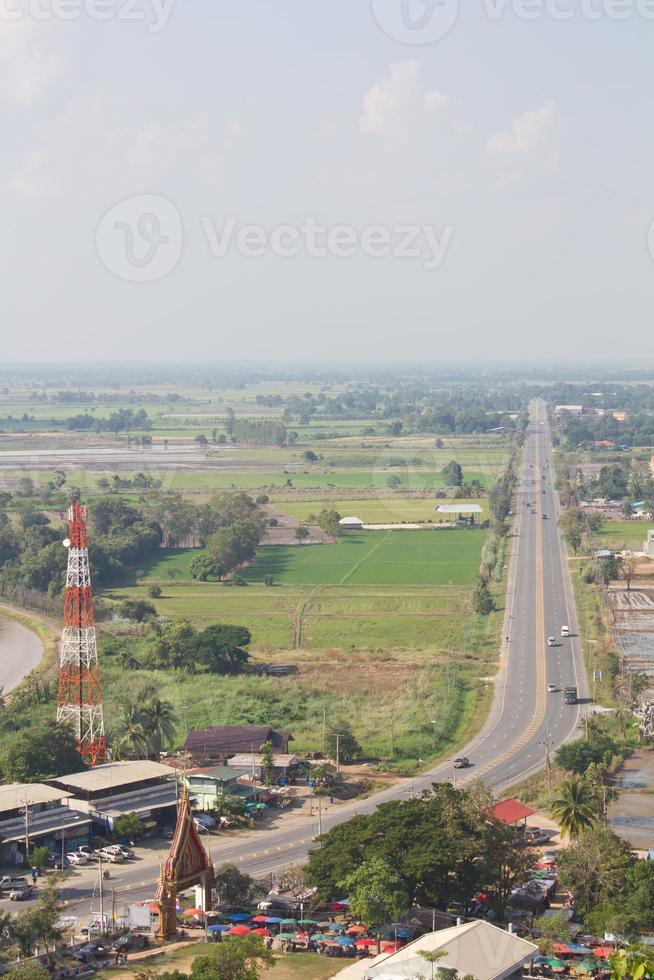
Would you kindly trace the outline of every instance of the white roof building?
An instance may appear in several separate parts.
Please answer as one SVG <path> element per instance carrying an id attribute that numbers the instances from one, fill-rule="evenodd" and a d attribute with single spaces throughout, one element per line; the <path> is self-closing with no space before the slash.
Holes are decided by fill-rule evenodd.
<path id="1" fill-rule="evenodd" d="M 538 953 L 538 946 L 481 919 L 462 925 L 430 933 L 412 942 L 395 953 L 383 954 L 372 959 L 359 961 L 336 975 L 346 980 L 402 980 L 429 976 L 429 965 L 419 952 L 441 952 L 445 954 L 438 962 L 439 968 L 454 969 L 461 976 L 468 974 L 479 980 L 502 980 L 520 969 Z"/>
<path id="2" fill-rule="evenodd" d="M 459 504 L 442 504 L 437 507 L 437 512 L 445 514 L 482 514 L 482 508 L 479 504 L 465 503 L 461 503 Z"/>
<path id="3" fill-rule="evenodd" d="M 342 518 L 339 522 L 339 525 L 345 529 L 352 528 L 363 528 L 363 522 L 360 518 L 352 516 Z"/>

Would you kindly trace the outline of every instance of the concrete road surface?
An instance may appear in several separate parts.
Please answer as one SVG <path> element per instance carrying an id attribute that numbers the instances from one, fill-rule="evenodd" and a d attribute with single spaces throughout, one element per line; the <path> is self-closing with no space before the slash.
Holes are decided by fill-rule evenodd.
<path id="1" fill-rule="evenodd" d="M 19 683 L 40 661 L 43 655 L 43 646 L 37 634 L 14 620 L 2 616 L 2 611 L 0 607 L 0 686 L 5 693 L 9 691 Z"/>

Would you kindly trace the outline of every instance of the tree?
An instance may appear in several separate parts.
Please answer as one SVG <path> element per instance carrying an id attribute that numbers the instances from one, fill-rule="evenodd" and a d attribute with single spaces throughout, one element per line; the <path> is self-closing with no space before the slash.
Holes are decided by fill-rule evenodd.
<path id="1" fill-rule="evenodd" d="M 590 764 L 598 764 L 605 768 L 610 765 L 612 757 L 617 751 L 617 746 L 614 740 L 605 732 L 589 732 L 589 739 L 577 739 L 560 746 L 555 755 L 555 761 L 557 765 L 580 776 L 586 773 Z"/>
<path id="2" fill-rule="evenodd" d="M 36 868 L 45 869 L 49 867 L 50 863 L 50 850 L 46 847 L 35 847 L 29 855 L 28 859 L 31 867 Z"/>
<path id="3" fill-rule="evenodd" d="M 208 442 L 207 437 L 203 434 L 198 434 L 195 438 L 196 445 L 200 448 L 205 448 L 208 446 Z"/>
<path id="4" fill-rule="evenodd" d="M 428 951 L 424 950 L 418 950 L 418 955 L 431 965 L 431 980 L 435 978 L 438 980 L 455 980 L 457 973 L 456 969 L 441 968 L 435 969 L 437 963 L 448 955 L 447 951 L 441 950 Z"/>
<path id="5" fill-rule="evenodd" d="M 155 599 L 160 598 L 162 594 L 162 590 L 160 586 L 156 585 L 148 587 L 148 594 L 150 598 Z"/>
<path id="6" fill-rule="evenodd" d="M 462 485 L 464 481 L 462 468 L 458 462 L 453 460 L 443 466 L 442 471 L 444 481 L 447 486 L 458 487 Z"/>
<path id="7" fill-rule="evenodd" d="M 236 673 L 243 670 L 249 659 L 249 646 L 252 639 L 250 631 L 244 627 L 217 624 L 208 627 L 199 634 L 198 653 L 200 659 L 210 672 L 219 674 Z"/>
<path id="8" fill-rule="evenodd" d="M 266 741 L 261 747 L 260 751 L 262 762 L 262 775 L 264 783 L 269 786 L 273 784 L 275 780 L 275 768 L 273 746 L 270 741 Z"/>
<path id="9" fill-rule="evenodd" d="M 337 755 L 339 763 L 343 764 L 347 764 L 358 758 L 361 752 L 361 747 L 348 725 L 341 724 L 339 737 L 334 733 L 327 734 L 327 752 L 331 758 L 336 759 Z"/>
<path id="10" fill-rule="evenodd" d="M 317 462 L 318 458 L 317 454 L 312 450 L 308 450 L 303 453 L 303 457 L 305 461 L 312 463 Z"/>
<path id="11" fill-rule="evenodd" d="M 618 950 L 609 957 L 610 976 L 616 980 L 640 980 L 654 976 L 654 954 L 651 947 L 640 943 L 635 943 L 628 947 Z"/>
<path id="12" fill-rule="evenodd" d="M 130 599 L 122 602 L 119 607 L 119 613 L 122 618 L 141 623 L 157 618 L 157 610 L 153 604 L 144 600 Z"/>
<path id="13" fill-rule="evenodd" d="M 611 831 L 600 827 L 593 827 L 574 840 L 560 853 L 557 868 L 562 886 L 574 891 L 578 912 L 586 918 L 596 910 L 601 903 L 617 899 L 623 894 L 628 872 L 634 861 L 629 845 Z"/>
<path id="14" fill-rule="evenodd" d="M 149 737 L 152 754 L 158 759 L 165 745 L 173 740 L 176 732 L 177 718 L 173 706 L 170 702 L 155 697 L 143 707 L 142 712 L 144 728 Z"/>
<path id="15" fill-rule="evenodd" d="M 343 879 L 340 884 L 349 896 L 350 910 L 369 928 L 375 925 L 379 928 L 385 921 L 393 920 L 407 907 L 408 899 L 406 888 L 399 874 L 383 859 L 376 857 L 362 863 L 358 868 Z"/>
<path id="16" fill-rule="evenodd" d="M 533 849 L 525 847 L 516 841 L 514 828 L 508 826 L 494 818 L 486 818 L 483 830 L 483 846 L 481 864 L 484 882 L 492 895 L 492 903 L 500 919 L 504 918 L 507 904 L 512 891 L 516 886 L 527 880 L 538 855 Z"/>
<path id="17" fill-rule="evenodd" d="M 0 770 L 5 782 L 37 782 L 72 773 L 84 768 L 81 758 L 77 750 L 77 740 L 72 730 L 53 721 L 41 721 L 15 732 L 4 734 L 0 743 Z"/>
<path id="18" fill-rule="evenodd" d="M 397 474 L 393 474 L 389 476 L 386 482 L 388 488 L 394 490 L 398 489 L 402 483 L 401 479 Z"/>
<path id="19" fill-rule="evenodd" d="M 472 600 L 474 612 L 478 615 L 486 616 L 493 612 L 495 608 L 495 601 L 487 585 L 484 580 L 480 578 L 475 587 Z"/>
<path id="20" fill-rule="evenodd" d="M 340 526 L 341 514 L 335 510 L 325 508 L 318 513 L 316 520 L 317 525 L 327 534 L 332 537 L 336 537 L 340 534 L 341 528 Z"/>
<path id="21" fill-rule="evenodd" d="M 274 966 L 276 960 L 272 952 L 268 950 L 259 936 L 250 935 L 241 937 L 234 937 L 208 949 L 206 954 L 197 958 L 193 961 L 190 980 L 260 980 L 264 969 Z"/>
<path id="22" fill-rule="evenodd" d="M 295 539 L 301 544 L 305 541 L 310 537 L 310 532 L 308 528 L 302 525 L 301 525 L 296 528 L 295 533 Z"/>
<path id="23" fill-rule="evenodd" d="M 533 920 L 533 927 L 539 934 L 536 940 L 539 946 L 541 953 L 549 955 L 553 954 L 553 944 L 556 942 L 565 942 L 570 940 L 570 930 L 567 919 L 564 913 L 561 911 L 549 916 L 541 916 Z"/>
<path id="24" fill-rule="evenodd" d="M 114 744 L 115 757 L 119 760 L 143 758 L 147 750 L 148 736 L 144 724 L 143 712 L 140 705 L 131 701 L 121 703 L 117 730 L 119 734 Z"/>
<path id="25" fill-rule="evenodd" d="M 636 571 L 636 562 L 632 555 L 623 558 L 621 565 L 622 570 L 622 574 L 627 584 L 627 591 L 630 591 L 631 583 Z"/>
<path id="26" fill-rule="evenodd" d="M 5 980 L 50 980 L 51 975 L 50 971 L 33 962 L 28 961 L 14 966 L 8 969 L 3 975 Z M 29 949 L 28 954 L 32 952 Z"/>
<path id="27" fill-rule="evenodd" d="M 117 838 L 126 839 L 137 839 L 143 836 L 144 830 L 144 826 L 137 814 L 132 812 L 126 814 L 122 814 L 114 820 L 114 833 Z"/>
<path id="28" fill-rule="evenodd" d="M 304 865 L 292 865 L 284 870 L 281 876 L 280 883 L 283 890 L 290 893 L 297 902 L 301 902 L 306 898 L 309 887 L 306 878 Z"/>
<path id="29" fill-rule="evenodd" d="M 22 953 L 27 956 L 31 954 L 35 945 L 41 945 L 44 949 L 50 962 L 55 944 L 62 938 L 63 930 L 58 926 L 58 922 L 63 912 L 63 907 L 58 886 L 58 880 L 56 876 L 51 878 L 47 878 L 41 888 L 37 903 L 29 909 L 20 912 L 14 917 L 13 934 Z"/>
<path id="30" fill-rule="evenodd" d="M 592 827 L 597 818 L 592 792 L 587 784 L 579 779 L 571 779 L 563 782 L 559 788 L 558 795 L 551 805 L 552 816 L 560 825 L 562 835 L 575 840 L 586 830 Z"/>
<path id="31" fill-rule="evenodd" d="M 233 863 L 225 863 L 218 868 L 216 875 L 216 890 L 219 897 L 220 904 L 224 905 L 243 906 L 251 904 L 265 893 L 265 889 L 247 874 L 242 872 Z"/>
<path id="32" fill-rule="evenodd" d="M 208 555 L 199 555 L 190 562 L 189 569 L 192 578 L 199 581 L 206 582 L 210 578 L 214 578 L 218 579 L 222 578 L 226 571 L 225 567 L 216 559 Z"/>

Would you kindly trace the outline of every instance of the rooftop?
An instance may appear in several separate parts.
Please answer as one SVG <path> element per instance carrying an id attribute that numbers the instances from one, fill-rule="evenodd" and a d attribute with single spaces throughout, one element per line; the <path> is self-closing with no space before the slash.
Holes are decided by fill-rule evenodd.
<path id="1" fill-rule="evenodd" d="M 509 976 L 538 954 L 538 947 L 532 943 L 482 920 L 472 922 L 427 934 L 409 944 L 395 953 L 383 954 L 371 961 L 364 960 L 355 966 L 362 968 L 357 974 L 352 967 L 336 976 L 359 977 L 363 980 L 396 980 L 400 978 L 416 978 L 425 976 L 426 961 L 419 952 L 441 952 L 445 954 L 438 964 L 440 968 L 455 970 L 459 976 L 468 975 L 480 980 L 501 980 Z"/>
<path id="2" fill-rule="evenodd" d="M 48 785 L 38 783 L 24 784 L 23 782 L 0 786 L 0 814 L 23 807 L 27 804 L 31 805 L 51 803 L 70 797 L 72 794 L 60 789 L 54 788 Z"/>
<path id="3" fill-rule="evenodd" d="M 364 523 L 360 518 L 352 516 L 344 517 L 339 521 L 340 526 L 357 525 L 361 525 Z"/>
<path id="4" fill-rule="evenodd" d="M 258 768 L 262 767 L 263 759 L 262 755 L 254 753 L 242 753 L 236 755 L 229 759 L 229 765 L 239 770 L 239 776 L 243 775 L 243 770 L 249 770 L 253 767 Z M 275 767 L 285 769 L 297 762 L 296 755 L 273 753 L 273 760 Z"/>
<path id="5" fill-rule="evenodd" d="M 30 814 L 29 821 L 29 836 L 31 840 L 42 836 L 60 832 L 65 829 L 81 827 L 88 827 L 92 822 L 91 817 L 84 813 L 71 809 L 67 805 L 49 810 Z M 3 842 L 24 841 L 25 837 L 25 818 L 21 816 L 0 823 L 0 832 Z"/>
<path id="6" fill-rule="evenodd" d="M 514 799 L 509 799 L 497 803 L 493 809 L 494 816 L 499 820 L 509 825 L 533 815 L 535 811 L 529 807 Z"/>
<path id="7" fill-rule="evenodd" d="M 234 754 L 247 751 L 259 750 L 266 741 L 271 741 L 274 748 L 285 747 L 288 741 L 293 739 L 288 732 L 277 732 L 266 726 L 211 726 L 203 730 L 189 732 L 184 746 L 187 751 L 199 753 L 203 752 L 221 752 L 227 754 Z"/>
<path id="8" fill-rule="evenodd" d="M 216 781 L 227 782 L 238 779 L 242 774 L 242 770 L 227 766 L 217 766 L 201 770 L 193 770 L 185 774 L 187 779 L 214 780 Z"/>
<path id="9" fill-rule="evenodd" d="M 437 512 L 449 514 L 462 513 L 467 513 L 478 514 L 482 513 L 482 507 L 478 504 L 463 503 L 461 504 L 442 504 L 437 507 Z"/>
<path id="10" fill-rule="evenodd" d="M 168 782 L 163 784 L 135 791 L 119 797 L 109 797 L 105 799 L 96 799 L 90 805 L 93 813 L 114 819 L 124 814 L 133 812 L 145 816 L 149 816 L 151 810 L 177 805 L 178 792 L 174 782 Z"/>
<path id="11" fill-rule="evenodd" d="M 98 766 L 90 770 L 59 777 L 53 781 L 74 791 L 79 790 L 86 792 L 111 791 L 118 787 L 153 779 L 172 776 L 170 767 L 149 760 L 137 761 L 129 761 L 113 762 Z"/>

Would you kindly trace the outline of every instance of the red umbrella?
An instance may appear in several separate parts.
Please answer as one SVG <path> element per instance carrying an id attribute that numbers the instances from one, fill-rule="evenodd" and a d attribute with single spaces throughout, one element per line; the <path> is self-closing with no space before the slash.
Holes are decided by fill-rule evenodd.
<path id="1" fill-rule="evenodd" d="M 240 936 L 244 936 L 250 934 L 251 930 L 246 926 L 242 925 L 238 925 L 233 927 L 228 931 L 228 935 Z"/>
<path id="2" fill-rule="evenodd" d="M 557 954 L 571 954 L 572 950 L 564 943 L 553 943 L 553 951 Z"/>
<path id="3" fill-rule="evenodd" d="M 393 942 L 386 941 L 382 941 L 381 946 L 381 952 L 397 952 L 401 947 L 399 943 L 397 944 Z"/>
<path id="4" fill-rule="evenodd" d="M 258 915 L 254 917 L 253 917 L 251 921 L 257 923 L 265 923 L 268 921 L 268 917 L 265 915 Z"/>
<path id="5" fill-rule="evenodd" d="M 356 941 L 356 946 L 359 948 L 370 948 L 376 946 L 376 940 L 369 938 L 364 938 Z"/>
<path id="6" fill-rule="evenodd" d="M 182 914 L 185 916 L 204 916 L 204 910 L 199 908 L 192 908 L 190 909 L 184 910 Z"/>
<path id="7" fill-rule="evenodd" d="M 254 934 L 262 936 L 270 936 L 270 932 L 267 928 L 258 927 L 250 931 Z"/>
<path id="8" fill-rule="evenodd" d="M 612 955 L 616 951 L 613 948 L 605 946 L 601 946 L 592 948 L 592 952 L 595 956 L 603 958 L 607 958 Z"/>
<path id="9" fill-rule="evenodd" d="M 368 930 L 362 925 L 358 924 L 353 924 L 348 927 L 347 932 L 350 933 L 364 933 Z"/>

